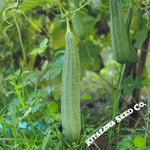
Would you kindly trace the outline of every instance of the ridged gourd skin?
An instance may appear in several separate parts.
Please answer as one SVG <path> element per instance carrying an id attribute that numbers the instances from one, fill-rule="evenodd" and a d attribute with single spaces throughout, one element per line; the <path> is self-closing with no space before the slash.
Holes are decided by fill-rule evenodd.
<path id="1" fill-rule="evenodd" d="M 133 13 L 133 8 L 131 7 L 129 7 L 128 12 L 126 18 L 125 23 L 127 30 L 127 35 L 129 35 L 129 32 L 132 19 Z"/>
<path id="2" fill-rule="evenodd" d="M 79 11 L 74 12 L 72 16 L 72 22 L 74 30 L 77 36 L 81 39 L 85 39 L 86 35 L 85 26 L 84 27 L 83 16 L 81 12 L 80 11 L 82 10 L 77 10 Z M 71 3 L 74 4 L 74 8 L 71 9 L 71 11 L 73 11 L 79 8 L 79 0 L 71 0 Z"/>
<path id="3" fill-rule="evenodd" d="M 132 19 L 133 13 L 133 8 L 131 7 L 129 7 L 126 19 L 125 23 L 126 25 L 128 38 L 130 51 L 129 54 L 129 61 L 135 63 L 140 62 L 139 58 L 137 54 L 130 41 L 129 36 L 129 32 Z"/>
<path id="4" fill-rule="evenodd" d="M 67 30 L 65 37 L 65 43 L 66 41 L 65 50 L 65 59 L 63 68 L 62 79 L 61 99 L 61 108 L 62 122 L 63 132 L 69 141 L 75 141 L 80 137 L 81 125 L 80 106 L 80 61 L 77 47 L 75 39 L 73 33 L 69 30 Z"/>
<path id="5" fill-rule="evenodd" d="M 115 57 L 116 61 L 122 64 L 128 61 L 129 51 L 128 37 L 127 36 L 126 28 L 123 15 L 123 10 L 121 2 L 121 0 L 109 0 L 110 16 L 110 22 L 111 26 L 110 27 L 111 33 L 111 37 L 112 43 L 113 53 Z M 125 29 L 125 33 L 124 31 Z"/>
<path id="6" fill-rule="evenodd" d="M 110 18 L 110 22 L 111 26 L 110 27 L 111 33 L 111 37 L 112 43 L 113 53 L 115 57 L 116 61 L 122 64 L 127 62 L 127 61 L 135 63 L 140 61 L 137 54 L 132 46 L 131 41 L 130 43 L 127 31 L 129 21 L 132 21 L 130 20 L 126 20 L 126 25 L 124 19 L 124 18 L 122 5 L 121 0 L 109 0 L 109 4 Z"/>

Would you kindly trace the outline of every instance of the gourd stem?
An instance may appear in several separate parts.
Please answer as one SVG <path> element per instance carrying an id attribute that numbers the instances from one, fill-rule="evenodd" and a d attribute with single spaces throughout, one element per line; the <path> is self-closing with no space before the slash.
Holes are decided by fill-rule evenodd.
<path id="1" fill-rule="evenodd" d="M 68 32 L 72 31 L 70 30 L 70 26 L 68 17 L 66 17 L 67 23 L 67 32 Z"/>

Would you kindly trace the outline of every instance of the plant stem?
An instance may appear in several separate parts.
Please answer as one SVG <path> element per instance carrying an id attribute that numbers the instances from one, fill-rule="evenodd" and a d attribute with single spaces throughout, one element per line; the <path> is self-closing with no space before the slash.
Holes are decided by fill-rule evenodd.
<path id="1" fill-rule="evenodd" d="M 16 19 L 15 12 L 13 16 L 15 22 L 18 33 L 19 39 L 19 41 L 21 45 L 23 57 L 23 63 L 26 68 L 26 53 L 23 43 L 20 30 L 18 23 Z"/>

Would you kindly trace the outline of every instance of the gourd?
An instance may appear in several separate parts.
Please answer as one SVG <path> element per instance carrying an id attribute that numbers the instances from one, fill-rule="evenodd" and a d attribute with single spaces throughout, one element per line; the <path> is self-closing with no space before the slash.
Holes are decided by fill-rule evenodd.
<path id="1" fill-rule="evenodd" d="M 69 141 L 75 141 L 79 138 L 81 129 L 80 107 L 80 63 L 78 51 L 75 39 L 73 34 L 70 30 L 69 23 L 67 23 L 67 31 L 65 35 L 65 59 L 63 68 L 62 79 L 61 99 L 61 108 L 62 122 L 63 132 Z"/>
<path id="2" fill-rule="evenodd" d="M 125 22 L 126 25 L 128 38 L 130 51 L 129 56 L 129 61 L 134 62 L 132 63 L 140 62 L 137 54 L 131 43 L 130 39 L 129 38 L 129 32 L 132 19 L 133 13 L 133 8 L 131 7 L 129 7 L 127 15 Z"/>
<path id="3" fill-rule="evenodd" d="M 133 13 L 133 8 L 130 6 L 128 10 L 128 12 L 126 18 L 125 23 L 127 30 L 127 34 L 129 37 L 129 31 L 132 19 Z"/>
<path id="4" fill-rule="evenodd" d="M 121 5 L 121 0 L 109 0 L 110 21 L 111 25 L 110 27 L 111 31 L 111 36 L 113 52 L 115 57 L 116 61 L 122 64 L 128 62 L 126 61 L 135 62 L 133 63 L 138 62 L 138 57 L 129 40 L 129 38 L 127 32 L 127 28 L 124 20 L 122 4 Z"/>
<path id="5" fill-rule="evenodd" d="M 122 7 L 121 2 L 120 0 L 109 0 L 110 22 L 111 26 L 110 27 L 111 32 L 111 36 L 113 52 L 115 58 L 117 62 L 121 63 L 121 64 L 126 62 L 128 61 L 129 51 L 129 47 L 127 33 L 127 32 L 123 30 L 126 29 L 125 23 L 123 17 L 123 11 Z"/>
<path id="6" fill-rule="evenodd" d="M 80 39 L 84 39 L 86 35 L 85 26 L 84 25 L 82 12 L 81 14 L 80 10 L 77 10 L 77 11 L 73 13 L 72 18 L 72 22 L 74 30 L 76 34 Z M 79 8 L 79 0 L 71 0 L 71 3 L 75 5 L 74 6 L 71 10 L 72 11 L 74 11 Z"/>

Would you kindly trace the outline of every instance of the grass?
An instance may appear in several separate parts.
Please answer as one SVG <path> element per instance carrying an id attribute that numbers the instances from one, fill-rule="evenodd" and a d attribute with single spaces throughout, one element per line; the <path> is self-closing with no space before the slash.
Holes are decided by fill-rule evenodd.
<path id="1" fill-rule="evenodd" d="M 119 112 L 117 108 L 117 102 L 119 97 L 119 93 L 120 85 L 121 81 L 122 71 L 120 71 L 119 79 L 115 90 L 114 91 L 115 84 L 113 84 L 112 91 L 112 101 L 107 99 L 107 108 L 105 102 L 99 102 L 103 107 L 100 114 L 96 112 L 92 112 L 86 108 L 81 108 L 82 116 L 82 131 L 80 139 L 74 143 L 70 143 L 65 137 L 62 132 L 61 126 L 60 111 L 60 101 L 59 97 L 60 93 L 60 90 L 52 91 L 54 94 L 52 97 L 50 89 L 48 92 L 49 85 L 42 88 L 38 85 L 36 91 L 34 84 L 28 84 L 29 80 L 30 82 L 29 76 L 35 75 L 35 72 L 30 72 L 27 76 L 23 78 L 17 75 L 6 77 L 2 85 L 6 89 L 7 97 L 5 97 L 1 93 L 1 98 L 0 125 L 0 149 L 17 150 L 25 149 L 28 150 L 58 150 L 66 150 L 64 149 L 73 150 L 89 150 L 94 149 L 100 150 L 100 145 L 95 141 L 89 148 L 85 142 L 85 140 L 95 133 L 104 125 L 114 118 Z M 126 135 L 132 133 L 131 137 L 133 143 L 134 138 L 137 135 L 145 136 L 144 137 L 147 142 L 147 148 L 149 144 L 149 118 L 145 118 L 144 113 L 141 119 L 145 121 L 136 130 L 132 130 L 128 128 L 128 122 L 129 118 L 127 118 L 122 121 L 118 125 L 113 127 L 107 131 L 104 135 L 109 141 L 105 141 L 109 146 L 108 150 L 112 150 L 115 148 L 112 144 L 113 140 L 117 140 L 120 144 L 120 138 L 122 138 Z M 150 103 L 150 93 L 148 96 L 147 113 L 147 117 L 149 113 Z M 124 107 L 121 109 L 125 110 L 128 108 Z M 131 146 L 135 147 L 134 142 Z M 24 92 L 21 91 L 24 87 Z M 96 105 L 93 106 L 96 107 Z"/>
<path id="2" fill-rule="evenodd" d="M 8 9 L 10 5 L 15 5 L 14 2 L 8 2 L 6 5 L 2 3 L 1 12 L 2 17 L 1 26 L 1 30 L 2 32 L 7 30 L 7 38 L 2 34 L 1 38 L 0 55 L 0 63 L 2 62 L 2 68 L 0 68 L 0 150 L 98 150 L 103 149 L 108 144 L 108 150 L 112 150 L 116 148 L 118 150 L 121 148 L 133 150 L 145 150 L 150 149 L 150 114 L 150 90 L 148 87 L 148 93 L 147 108 L 146 114 L 141 112 L 141 116 L 140 120 L 136 121 L 137 125 L 137 129 L 132 129 L 128 128 L 130 117 L 127 117 L 118 124 L 110 129 L 89 147 L 87 145 L 84 140 L 86 140 L 117 115 L 128 109 L 126 103 L 121 110 L 118 110 L 117 104 L 120 97 L 120 89 L 123 67 L 111 59 L 110 39 L 110 34 L 97 37 L 94 22 L 95 23 L 104 17 L 109 25 L 108 8 L 108 4 L 106 1 L 104 4 L 107 11 L 102 14 L 102 18 L 98 15 L 90 15 L 90 4 L 84 11 L 89 11 L 89 16 L 85 19 L 89 22 L 87 27 L 92 29 L 88 38 L 84 42 L 91 42 L 95 45 L 100 45 L 97 51 L 104 55 L 104 61 L 105 67 L 99 72 L 86 71 L 87 75 L 83 77 L 81 89 L 87 99 L 90 97 L 93 108 L 86 106 L 85 108 L 81 108 L 82 128 L 81 135 L 77 142 L 70 143 L 63 134 L 61 125 L 60 98 L 60 87 L 62 66 L 63 62 L 64 46 L 63 39 L 64 34 L 60 32 L 56 32 L 52 31 L 55 25 L 59 31 L 64 31 L 65 23 L 65 19 L 61 16 L 57 5 L 52 6 L 48 4 L 44 6 L 39 3 L 39 7 L 42 8 L 46 15 L 40 14 L 39 9 L 34 9 L 26 14 L 19 11 L 19 7 L 14 9 Z M 92 52 L 86 56 L 84 53 L 82 58 L 81 56 L 82 63 L 85 63 L 85 69 L 91 61 L 91 67 L 86 70 L 95 70 L 94 67 L 100 64 L 99 60 L 93 52 L 94 48 L 92 48 Z M 40 55 L 42 60 L 43 55 L 47 59 L 48 65 L 43 66 L 37 72 L 35 68 L 36 55 Z M 146 146 L 138 145 L 135 139 L 139 135 L 144 138 L 142 142 L 146 141 Z M 94 97 L 100 95 L 101 99 L 97 102 L 94 101 Z M 141 81 L 137 81 L 136 84 L 136 88 L 140 85 Z M 7 23 L 11 24 L 11 28 L 8 29 Z M 57 36 L 62 37 L 57 42 Z M 124 88 L 130 91 L 126 84 Z M 112 145 L 115 139 L 116 145 Z M 44 59 L 39 64 L 39 68 Z M 92 91 L 97 91 L 93 95 Z M 112 85 L 109 81 L 113 80 Z M 88 1 L 83 7 L 91 1 Z M 34 58 L 30 55 L 34 54 Z"/>

